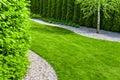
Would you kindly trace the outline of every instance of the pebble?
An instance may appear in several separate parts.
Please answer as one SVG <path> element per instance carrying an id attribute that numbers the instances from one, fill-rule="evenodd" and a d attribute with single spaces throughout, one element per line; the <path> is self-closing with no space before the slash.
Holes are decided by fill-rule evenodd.
<path id="1" fill-rule="evenodd" d="M 28 73 L 26 75 L 23 80 L 58 80 L 57 77 L 57 76 L 54 70 L 50 64 L 42 58 L 32 51 L 29 51 L 29 56 L 28 56 L 30 63 L 30 65 L 28 69 Z"/>

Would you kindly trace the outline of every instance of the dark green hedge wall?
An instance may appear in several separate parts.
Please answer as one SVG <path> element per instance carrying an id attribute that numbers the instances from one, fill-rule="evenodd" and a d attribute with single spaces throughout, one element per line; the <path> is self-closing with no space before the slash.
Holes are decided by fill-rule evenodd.
<path id="1" fill-rule="evenodd" d="M 63 0 L 62 7 L 61 5 L 62 9 L 61 11 L 62 13 L 61 18 L 62 20 L 66 20 L 67 8 L 67 3 L 66 5 L 67 1 L 68 0 Z"/>
<path id="2" fill-rule="evenodd" d="M 47 17 L 51 18 L 51 9 L 52 5 L 51 2 L 52 4 L 51 0 L 48 0 L 48 8 Z"/>
<path id="3" fill-rule="evenodd" d="M 42 15 L 43 17 L 47 17 L 48 4 L 47 5 L 48 0 L 43 0 L 43 10 Z"/>
<path id="4" fill-rule="evenodd" d="M 40 2 L 39 9 L 40 10 L 38 14 L 41 14 L 42 16 L 43 12 L 43 0 L 38 1 Z M 32 5 L 32 0 L 31 2 L 31 7 Z M 35 1 L 34 0 L 34 2 L 35 2 Z M 32 10 L 32 9 L 31 8 L 31 10 Z"/>
<path id="5" fill-rule="evenodd" d="M 79 24 L 80 12 L 80 8 L 79 10 L 80 6 L 81 5 L 77 4 L 74 6 L 74 10 L 73 21 L 74 22 L 78 24 Z"/>
<path id="6" fill-rule="evenodd" d="M 25 1 L 27 0 L 4 0 L 0 1 L 0 80 L 22 80 L 22 79 L 26 73 L 27 72 L 28 60 L 27 56 L 29 44 L 28 24 L 29 18 L 29 12 L 26 6 L 28 6 L 28 2 Z"/>
<path id="7" fill-rule="evenodd" d="M 55 0 L 57 1 L 57 5 L 56 8 L 57 6 L 56 12 L 56 16 L 57 14 L 56 19 L 60 20 L 62 15 L 62 0 Z"/>
<path id="8" fill-rule="evenodd" d="M 73 20 L 74 10 L 74 0 L 67 0 L 67 4 L 66 2 L 67 6 L 67 11 L 66 20 L 68 21 L 72 21 Z"/>
<path id="9" fill-rule="evenodd" d="M 50 0 L 52 1 L 51 5 L 52 3 L 51 10 L 51 17 L 54 18 L 55 18 L 56 10 L 56 0 Z"/>
<path id="10" fill-rule="evenodd" d="M 93 27 L 91 28 L 96 28 L 97 20 L 97 14 L 92 15 L 90 18 L 83 18 L 83 13 L 80 9 L 80 4 L 78 5 L 79 4 L 75 4 L 75 0 L 31 0 L 31 9 L 32 13 L 36 14 L 38 12 L 37 9 L 40 8 L 40 12 L 38 14 L 45 18 L 51 18 L 59 20 L 64 20 L 79 24 L 82 26 Z M 109 13 L 111 17 L 110 19 L 105 19 L 104 16 L 101 16 L 101 29 L 113 31 L 120 32 L 120 14 L 119 14 L 115 12 L 110 12 L 112 13 Z M 40 6 L 36 6 L 38 3 L 39 5 L 38 1 L 40 1 Z M 34 4 L 35 2 L 35 6 Z M 46 15 L 47 13 L 47 17 Z"/>

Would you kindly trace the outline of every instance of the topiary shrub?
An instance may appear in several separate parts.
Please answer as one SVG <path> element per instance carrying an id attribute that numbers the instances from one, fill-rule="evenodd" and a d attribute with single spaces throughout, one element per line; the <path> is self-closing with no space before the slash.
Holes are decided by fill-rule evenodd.
<path id="1" fill-rule="evenodd" d="M 28 46 L 30 40 L 29 39 L 28 27 L 29 15 L 28 17 L 29 12 L 26 6 L 28 6 L 28 1 L 24 0 L 0 0 L 0 80 L 22 80 L 27 71 L 28 61 L 27 55 L 28 51 L 29 44 Z"/>

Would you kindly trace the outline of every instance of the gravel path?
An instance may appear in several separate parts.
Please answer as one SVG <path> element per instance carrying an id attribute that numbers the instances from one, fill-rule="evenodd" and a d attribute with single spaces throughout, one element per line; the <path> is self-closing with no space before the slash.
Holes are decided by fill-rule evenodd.
<path id="1" fill-rule="evenodd" d="M 37 22 L 43 24 L 54 26 L 64 28 L 72 31 L 78 34 L 89 37 L 97 39 L 107 40 L 111 41 L 115 41 L 120 42 L 120 33 L 111 32 L 102 30 L 101 29 L 99 34 L 96 34 L 96 29 L 84 27 L 81 26 L 80 28 L 77 28 L 69 26 L 58 24 L 54 24 L 50 23 L 37 19 L 32 19 L 32 20 Z"/>
<path id="2" fill-rule="evenodd" d="M 28 56 L 30 63 L 31 61 L 30 67 L 27 74 L 23 80 L 57 80 L 57 76 L 54 70 L 51 66 L 50 64 L 49 64 L 42 58 L 33 52 L 31 51 L 29 51 L 30 55 L 29 53 L 29 58 Z"/>

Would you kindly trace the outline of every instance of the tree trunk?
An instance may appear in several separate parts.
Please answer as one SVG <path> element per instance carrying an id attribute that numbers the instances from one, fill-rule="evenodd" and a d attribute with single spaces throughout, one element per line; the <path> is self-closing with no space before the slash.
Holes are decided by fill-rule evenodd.
<path id="1" fill-rule="evenodd" d="M 99 0 L 98 5 L 98 17 L 97 24 L 97 28 L 96 33 L 99 33 L 100 27 L 100 14 L 101 16 L 100 11 L 101 5 L 100 0 Z"/>

